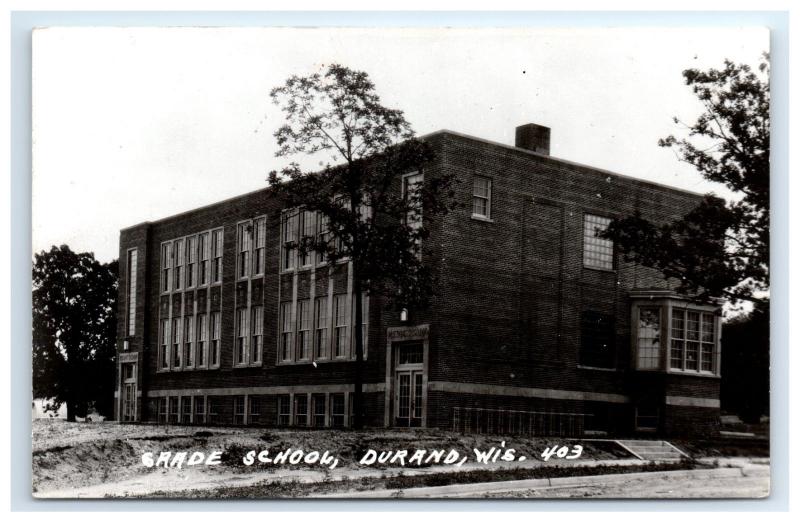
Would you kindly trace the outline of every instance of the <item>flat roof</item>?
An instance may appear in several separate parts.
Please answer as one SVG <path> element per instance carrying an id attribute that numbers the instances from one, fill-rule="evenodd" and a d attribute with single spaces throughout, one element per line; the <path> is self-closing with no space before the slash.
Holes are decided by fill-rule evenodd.
<path id="1" fill-rule="evenodd" d="M 699 197 L 705 196 L 705 194 L 669 185 L 642 179 L 568 160 L 536 152 L 515 146 L 447 129 L 441 129 L 436 131 L 419 136 L 420 139 L 446 134 L 498 147 L 544 160 L 551 161 L 583 169 L 587 169 L 614 177 L 652 186 L 680 192 Z M 154 220 L 141 222 L 124 228 L 120 231 L 127 230 L 144 225 L 162 222 L 201 210 L 219 205 L 264 191 L 268 186 L 252 191 L 214 202 Z"/>

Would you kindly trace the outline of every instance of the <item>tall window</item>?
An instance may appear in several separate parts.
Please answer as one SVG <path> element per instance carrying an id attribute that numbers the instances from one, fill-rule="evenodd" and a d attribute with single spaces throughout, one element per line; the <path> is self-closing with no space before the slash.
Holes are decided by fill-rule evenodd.
<path id="1" fill-rule="evenodd" d="M 208 284 L 209 278 L 211 249 L 210 242 L 210 233 L 200 233 L 198 243 L 199 247 L 198 250 L 199 255 L 198 284 L 202 286 Z"/>
<path id="2" fill-rule="evenodd" d="M 181 368 L 181 356 L 180 352 L 182 335 L 181 330 L 181 319 L 178 317 L 172 319 L 172 368 Z"/>
<path id="3" fill-rule="evenodd" d="M 491 199 L 492 181 L 488 178 L 475 175 L 473 185 L 473 206 L 472 215 L 482 218 L 490 218 L 491 210 Z"/>
<path id="4" fill-rule="evenodd" d="M 297 360 L 306 360 L 310 359 L 311 349 L 311 301 L 307 299 L 298 301 L 298 317 L 299 323 L 297 343 Z"/>
<path id="5" fill-rule="evenodd" d="M 306 243 L 313 240 L 316 234 L 316 213 L 312 211 L 305 211 L 304 209 L 300 218 L 301 224 L 300 232 Z M 300 266 L 305 267 L 310 266 L 313 262 L 313 251 L 305 250 L 300 253 Z"/>
<path id="6" fill-rule="evenodd" d="M 691 372 L 714 373 L 716 369 L 715 352 L 715 322 L 713 314 L 691 310 L 673 308 L 671 315 L 670 369 Z"/>
<path id="7" fill-rule="evenodd" d="M 291 210 L 284 213 L 282 225 L 282 270 L 289 270 L 294 269 L 297 255 L 297 247 L 287 247 L 287 245 L 291 246 L 296 243 L 297 221 L 298 215 L 296 210 Z"/>
<path id="8" fill-rule="evenodd" d="M 367 354 L 368 336 L 369 310 L 369 299 L 366 293 L 362 293 L 362 301 L 361 305 L 362 311 L 362 344 L 363 354 L 365 358 Z"/>
<path id="9" fill-rule="evenodd" d="M 638 369 L 648 370 L 658 369 L 660 361 L 660 333 L 661 329 L 660 308 L 655 307 L 649 308 L 639 308 L 639 315 L 637 339 L 638 343 Z"/>
<path id="10" fill-rule="evenodd" d="M 171 270 L 172 248 L 172 243 L 162 243 L 161 264 L 161 288 L 162 292 L 169 292 L 171 283 Z"/>
<path id="11" fill-rule="evenodd" d="M 169 345 L 169 319 L 165 318 L 160 320 L 160 369 L 169 369 L 169 352 L 170 354 Z"/>
<path id="12" fill-rule="evenodd" d="M 183 239 L 173 241 L 174 257 L 173 289 L 176 290 L 183 288 L 183 275 L 185 260 L 184 243 Z"/>
<path id="13" fill-rule="evenodd" d="M 194 316 L 185 316 L 185 324 L 184 331 L 185 337 L 183 353 L 184 355 L 184 366 L 191 368 L 194 366 L 194 350 L 193 348 L 195 332 L 194 325 Z"/>
<path id="14" fill-rule="evenodd" d="M 319 243 L 324 243 L 328 238 L 328 222 L 326 217 L 321 213 L 317 213 L 315 222 L 316 226 L 316 236 Z M 319 265 L 326 261 L 327 256 L 324 251 L 317 251 L 316 256 L 316 260 Z"/>
<path id="15" fill-rule="evenodd" d="M 328 327 L 327 308 L 327 297 L 318 297 L 315 301 L 315 345 L 314 343 L 316 359 L 325 358 L 328 356 L 328 348 L 327 331 Z"/>
<path id="16" fill-rule="evenodd" d="M 222 265 L 223 243 L 223 229 L 219 229 L 212 232 L 212 252 L 213 256 L 211 273 L 212 277 L 212 282 L 217 283 L 222 281 Z"/>
<path id="17" fill-rule="evenodd" d="M 239 223 L 237 230 L 237 278 L 245 278 L 249 276 L 250 250 L 251 234 L 252 228 L 251 224 L 246 222 L 247 223 Z"/>
<path id="18" fill-rule="evenodd" d="M 198 367 L 206 367 L 206 359 L 208 347 L 208 317 L 206 313 L 198 314 L 197 325 L 197 347 L 196 354 Z"/>
<path id="19" fill-rule="evenodd" d="M 135 336 L 135 328 L 136 306 L 137 271 L 138 249 L 132 249 L 128 251 L 127 268 L 127 297 L 128 309 L 127 313 L 128 323 L 127 328 L 129 336 Z"/>
<path id="20" fill-rule="evenodd" d="M 188 288 L 192 287 L 196 284 L 195 279 L 197 255 L 197 236 L 192 236 L 187 238 L 186 249 L 186 287 Z"/>
<path id="21" fill-rule="evenodd" d="M 248 336 L 248 312 L 246 308 L 238 308 L 236 312 L 236 326 L 237 330 L 236 349 L 236 364 L 244 364 L 246 360 L 246 351 Z"/>
<path id="22" fill-rule="evenodd" d="M 422 227 L 422 217 L 420 191 L 421 186 L 423 182 L 423 174 L 415 174 L 404 178 L 404 187 L 403 192 L 404 196 L 412 210 L 407 213 L 406 220 L 406 224 L 411 228 L 416 230 Z"/>
<path id="23" fill-rule="evenodd" d="M 348 317 L 347 294 L 334 295 L 334 353 L 336 357 L 343 357 L 347 356 L 349 351 L 348 328 Z"/>
<path id="24" fill-rule="evenodd" d="M 613 270 L 613 241 L 598 236 L 611 224 L 611 219 L 591 214 L 584 214 L 584 221 L 583 263 L 585 267 L 606 270 Z"/>
<path id="25" fill-rule="evenodd" d="M 325 425 L 326 411 L 325 406 L 326 394 L 312 394 L 312 427 L 324 427 Z"/>
<path id="26" fill-rule="evenodd" d="M 281 325 L 282 330 L 281 335 L 281 361 L 292 361 L 292 340 L 294 328 L 294 321 L 291 302 L 285 302 L 281 304 Z"/>
<path id="27" fill-rule="evenodd" d="M 220 344 L 221 322 L 220 312 L 212 312 L 210 320 L 211 345 L 210 350 L 210 358 L 209 362 L 210 366 L 219 366 L 220 354 Z"/>
<path id="28" fill-rule="evenodd" d="M 581 321 L 581 334 L 580 365 L 607 368 L 612 368 L 614 364 L 613 339 L 613 317 L 592 311 L 583 311 Z"/>
<path id="29" fill-rule="evenodd" d="M 251 363 L 260 363 L 262 360 L 263 325 L 263 306 L 254 306 L 252 309 L 252 322 L 251 326 L 252 330 L 251 347 Z"/>
<path id="30" fill-rule="evenodd" d="M 260 275 L 264 273 L 265 261 L 266 231 L 266 219 L 262 217 L 255 220 L 253 225 L 254 227 L 254 234 L 253 238 L 254 242 L 253 259 L 253 265 L 252 274 L 256 276 Z"/>

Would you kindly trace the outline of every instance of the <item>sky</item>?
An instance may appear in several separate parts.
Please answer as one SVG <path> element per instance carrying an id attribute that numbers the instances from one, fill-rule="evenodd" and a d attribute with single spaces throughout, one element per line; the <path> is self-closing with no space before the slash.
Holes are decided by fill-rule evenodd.
<path id="1" fill-rule="evenodd" d="M 197 28 L 39 28 L 33 35 L 33 118 L 32 247 L 35 253 L 63 243 L 106 262 L 118 256 L 119 229 L 174 214 L 264 187 L 267 173 L 292 160 L 275 157 L 274 133 L 283 118 L 267 94 L 292 74 L 307 75 L 335 62 L 369 73 L 385 106 L 402 109 L 418 135 L 445 129 L 513 145 L 515 126 L 531 122 L 551 127 L 551 156 L 689 190 L 727 195 L 721 186 L 704 181 L 693 167 L 679 161 L 673 150 L 657 147 L 658 138 L 684 133 L 672 116 L 691 123 L 703 110 L 680 74 L 685 68 L 721 67 L 724 59 L 756 65 L 769 44 L 769 32 L 763 28 L 609 29 L 467 29 Z"/>

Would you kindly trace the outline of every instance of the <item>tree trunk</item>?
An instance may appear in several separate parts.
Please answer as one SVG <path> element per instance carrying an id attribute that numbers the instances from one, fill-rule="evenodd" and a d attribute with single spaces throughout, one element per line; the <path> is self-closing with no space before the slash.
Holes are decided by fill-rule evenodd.
<path id="1" fill-rule="evenodd" d="M 353 289 L 355 316 L 355 325 L 354 337 L 356 344 L 356 351 L 354 381 L 353 404 L 353 422 L 352 427 L 355 429 L 361 429 L 363 425 L 362 373 L 363 357 L 363 345 L 362 288 L 357 261 L 353 260 Z"/>
<path id="2" fill-rule="evenodd" d="M 67 413 L 67 422 L 76 422 L 77 406 L 73 400 L 66 401 Z"/>

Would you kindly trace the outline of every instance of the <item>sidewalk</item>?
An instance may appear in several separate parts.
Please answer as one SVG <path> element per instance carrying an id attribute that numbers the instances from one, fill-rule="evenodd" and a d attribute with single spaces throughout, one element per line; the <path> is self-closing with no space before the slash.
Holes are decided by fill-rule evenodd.
<path id="1" fill-rule="evenodd" d="M 588 487 L 599 488 L 629 487 L 631 481 L 648 482 L 674 482 L 678 492 L 689 482 L 706 481 L 703 490 L 711 488 L 724 496 L 727 491 L 733 496 L 742 496 L 736 489 L 742 478 L 754 481 L 748 487 L 749 493 L 743 496 L 757 498 L 766 496 L 769 491 L 769 465 L 745 463 L 740 467 L 720 468 L 704 470 L 686 470 L 640 473 L 636 473 L 522 480 L 430 487 L 422 487 L 393 490 L 383 490 L 320 495 L 313 495 L 309 497 L 332 499 L 345 498 L 349 499 L 424 498 L 456 498 L 518 496 L 525 493 L 541 490 L 562 490 L 573 488 L 572 496 L 581 496 L 577 489 Z M 606 496 L 633 498 L 649 496 L 646 486 L 637 488 L 626 495 L 611 494 Z M 674 493 L 668 498 L 677 498 L 703 496 L 703 493 L 688 493 L 684 495 Z M 713 481 L 713 485 L 709 486 L 707 481 Z"/>

